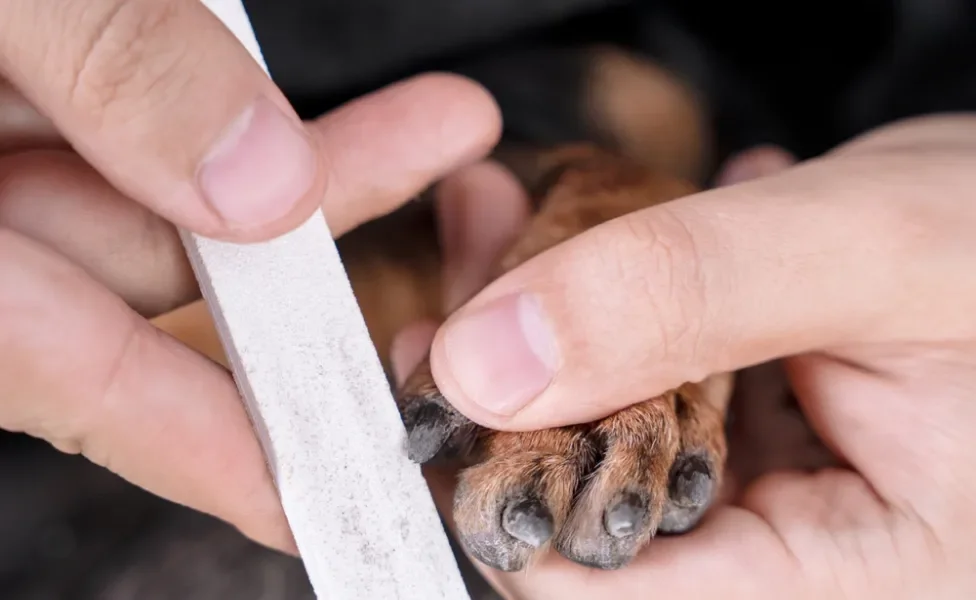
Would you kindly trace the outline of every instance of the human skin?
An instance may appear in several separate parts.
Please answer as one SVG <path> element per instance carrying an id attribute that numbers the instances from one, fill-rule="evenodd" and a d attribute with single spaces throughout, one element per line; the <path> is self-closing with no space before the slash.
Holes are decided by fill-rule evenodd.
<path id="1" fill-rule="evenodd" d="M 872 132 L 820 158 L 771 174 L 698 194 L 600 226 L 545 253 L 492 282 L 465 283 L 468 300 L 438 329 L 421 323 L 401 333 L 393 349 L 401 376 L 431 343 L 435 379 L 449 401 L 473 421 L 498 430 L 527 430 L 591 421 L 687 380 L 781 358 L 806 419 L 846 468 L 769 473 L 735 491 L 696 530 L 683 536 L 657 539 L 626 569 L 607 573 L 579 567 L 552 553 L 524 573 L 511 576 L 483 568 L 485 575 L 510 598 L 673 597 L 714 598 L 970 598 L 976 589 L 976 562 L 972 539 L 976 524 L 976 455 L 970 442 L 976 427 L 976 324 L 971 309 L 976 304 L 976 204 L 976 117 L 948 115 L 906 121 Z M 486 303 L 521 293 L 533 293 L 543 306 L 541 330 L 553 336 L 561 357 L 552 382 L 522 399 L 523 409 L 501 413 L 489 388 L 472 388 L 465 376 L 492 357 L 463 326 L 465 317 Z M 454 192 L 471 203 L 491 198 L 499 214 L 524 212 L 524 193 L 492 167 L 494 192 L 481 183 Z M 443 507 L 449 513 L 451 473 L 430 472 Z M 509 348 L 523 342 L 515 325 L 495 322 L 494 340 L 500 328 L 509 327 Z M 603 311 L 581 310 L 598 289 Z M 496 239 L 503 239 L 507 225 L 481 225 Z M 584 342 L 595 338 L 615 339 L 614 349 Z M 541 377 L 536 373 L 509 373 L 516 377 Z M 472 271 L 486 273 L 473 258 Z M 663 248 L 659 239 L 677 240 Z"/>
<path id="2" fill-rule="evenodd" d="M 230 374 L 151 326 L 147 320 L 199 295 L 173 224 L 203 235 L 238 242 L 265 240 L 290 230 L 321 206 L 336 236 L 391 210 L 454 169 L 483 157 L 497 142 L 501 119 L 493 99 L 479 86 L 463 78 L 437 74 L 417 77 L 368 95 L 314 121 L 302 123 L 277 88 L 222 24 L 197 0 L 16 0 L 4 3 L 0 31 L 0 428 L 43 438 L 65 452 L 80 453 L 155 494 L 221 518 L 261 543 L 290 552 L 295 549 L 272 483 Z"/>
<path id="3" fill-rule="evenodd" d="M 852 467 L 811 475 L 777 474 L 758 481 L 689 536 L 658 541 L 627 571 L 597 574 L 553 559 L 514 579 L 488 575 L 513 597 L 683 595 L 690 597 L 827 597 L 838 592 L 861 598 L 972 597 L 973 464 L 974 298 L 973 118 L 948 117 L 888 128 L 823 158 L 774 176 L 691 197 L 608 225 L 556 249 L 491 285 L 454 316 L 433 342 L 440 385 L 461 412 L 495 428 L 528 428 L 591 420 L 681 380 L 787 355 L 792 383 L 814 428 Z M 38 143 L 76 149 L 28 153 L 22 130 L 0 162 L 0 427 L 30 432 L 70 452 L 80 452 L 157 494 L 217 515 L 263 543 L 288 550 L 291 538 L 229 374 L 148 326 L 142 317 L 177 303 L 166 289 L 194 293 L 168 221 L 219 238 L 253 242 L 288 230 L 321 204 L 337 233 L 397 206 L 418 190 L 487 152 L 498 135 L 495 104 L 477 86 L 451 77 L 420 78 L 372 96 L 311 124 L 300 124 L 278 92 L 224 29 L 195 2 L 21 0 L 7 3 L 0 29 L 0 74 L 43 115 Z M 463 366 L 445 361 L 452 329 L 483 302 L 544 280 L 554 284 L 543 297 L 547 326 L 560 339 L 559 386 L 548 385 L 513 416 L 480 408 L 493 394 L 464 388 Z M 277 181 L 246 179 L 255 163 L 271 165 L 262 147 L 288 159 Z M 663 259 L 653 268 L 608 270 L 638 276 L 608 283 L 606 263 L 622 265 L 649 252 Z M 599 313 L 574 310 L 573 299 L 592 297 L 592 286 L 616 290 Z M 628 330 L 613 319 L 635 316 L 658 325 L 642 340 L 616 334 Z M 610 355 L 587 355 L 593 335 L 625 341 Z M 653 240 L 668 226 L 674 238 L 696 240 L 662 250 Z M 155 268 L 182 284 L 164 289 L 147 273 Z M 586 406 L 559 397 L 561 388 L 587 394 Z M 486 355 L 462 349 L 451 356 L 477 356 L 473 369 Z M 376 179 L 375 164 L 396 165 Z M 590 368 L 590 384 L 572 380 Z M 661 369 L 661 349 L 667 347 L 668 369 Z M 385 135 L 363 135 L 364 123 Z M 799 264 L 805 277 L 790 276 Z"/>

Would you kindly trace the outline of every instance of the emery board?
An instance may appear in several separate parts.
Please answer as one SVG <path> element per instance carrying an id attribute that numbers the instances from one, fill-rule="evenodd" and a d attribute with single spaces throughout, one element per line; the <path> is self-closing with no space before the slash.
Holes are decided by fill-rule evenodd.
<path id="1" fill-rule="evenodd" d="M 285 513 L 316 596 L 328 600 L 469 600 L 455 559 L 420 468 L 405 456 L 405 431 L 380 362 L 323 214 L 319 211 L 296 230 L 266 243 L 240 245 L 212 240 L 183 231 L 181 235 L 277 487 Z M 267 73 L 255 35 L 240 0 L 202 0 L 223 21 Z"/>

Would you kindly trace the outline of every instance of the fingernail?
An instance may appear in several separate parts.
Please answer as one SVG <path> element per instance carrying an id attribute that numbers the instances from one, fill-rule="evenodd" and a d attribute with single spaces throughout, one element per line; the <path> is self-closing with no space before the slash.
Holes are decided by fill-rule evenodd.
<path id="1" fill-rule="evenodd" d="M 795 164 L 795 158 L 790 154 L 778 146 L 761 146 L 743 152 L 729 159 L 724 168 L 720 170 L 720 174 L 716 184 L 720 187 L 737 184 L 775 174 Z"/>
<path id="2" fill-rule="evenodd" d="M 449 325 L 444 335 L 448 366 L 453 377 L 467 397 L 488 411 L 503 416 L 512 416 L 535 398 L 549 385 L 556 371 L 559 360 L 558 348 L 538 300 L 529 294 L 502 298 Z"/>
<path id="3" fill-rule="evenodd" d="M 317 159 L 311 144 L 294 120 L 287 117 L 271 100 L 261 97 L 229 126 L 205 158 L 200 168 L 198 179 L 200 187 L 214 210 L 228 222 L 239 225 L 257 226 L 276 221 L 288 215 L 309 190 L 315 178 Z"/>

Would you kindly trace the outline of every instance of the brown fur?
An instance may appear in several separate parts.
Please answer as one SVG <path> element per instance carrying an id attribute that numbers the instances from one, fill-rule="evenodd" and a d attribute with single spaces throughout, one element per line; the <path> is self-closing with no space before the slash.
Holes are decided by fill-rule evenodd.
<path id="1" fill-rule="evenodd" d="M 441 304 L 441 261 L 434 215 L 430 203 L 416 202 L 391 215 L 365 225 L 341 238 L 337 244 L 373 342 L 378 350 L 385 368 L 390 371 L 388 351 L 397 332 L 407 325 L 421 319 L 439 319 L 443 316 Z"/>
<path id="2" fill-rule="evenodd" d="M 674 74 L 667 71 L 660 65 L 619 48 L 600 46 L 590 49 L 589 73 L 585 98 L 587 116 L 594 129 L 623 155 L 652 170 L 691 180 L 698 180 L 706 175 L 711 137 L 702 98 Z"/>
<path id="3" fill-rule="evenodd" d="M 578 563 L 609 569 L 626 565 L 658 530 L 679 533 L 696 525 L 719 491 L 726 458 L 724 420 L 732 387 L 731 374 L 719 374 L 701 383 L 685 385 L 593 423 L 527 433 L 503 433 L 480 428 L 458 413 L 436 388 L 426 359 L 405 382 L 396 398 L 410 436 L 410 454 L 415 460 L 450 459 L 461 463 L 453 514 L 462 545 L 478 560 L 502 570 L 521 570 L 541 551 L 550 547 Z M 600 145 L 579 144 L 552 149 L 504 148 L 496 153 L 532 193 L 535 213 L 524 231 L 499 259 L 493 275 L 498 276 L 543 251 L 611 219 L 692 193 L 705 163 L 705 136 L 701 109 L 681 84 L 659 69 L 617 50 L 594 54 L 589 116 L 609 141 Z M 389 217 L 367 225 L 341 239 L 338 245 L 372 338 L 389 370 L 389 350 L 396 332 L 417 319 L 443 319 L 440 256 L 435 220 L 430 202 L 417 202 Z M 633 517 L 614 522 L 634 527 L 610 533 L 611 508 Z M 642 101 L 654 110 L 637 110 Z"/>
<path id="4" fill-rule="evenodd" d="M 618 170 L 613 177 L 652 177 L 662 198 L 672 199 L 696 191 L 691 182 L 705 177 L 711 136 L 702 102 L 679 78 L 653 62 L 617 47 L 598 46 L 587 48 L 588 61 L 585 89 L 578 90 L 588 125 L 598 133 L 599 145 L 614 152 L 603 157 L 609 167 L 619 159 L 627 160 L 629 175 Z M 435 220 L 430 202 L 421 201 L 355 230 L 337 242 L 373 340 L 387 368 L 389 347 L 396 332 L 411 322 L 425 318 L 442 318 L 440 258 Z M 538 200 L 552 177 L 558 173 L 557 165 L 571 166 L 574 157 L 594 159 L 592 145 L 582 144 L 550 149 L 502 144 L 493 157 L 513 171 Z M 591 162 L 586 175 L 591 186 L 608 185 L 599 203 L 602 214 L 583 214 L 588 208 L 560 202 L 547 203 L 548 209 L 560 214 L 534 221 L 534 226 L 556 227 L 564 219 L 571 221 L 565 225 L 578 233 L 617 212 L 622 215 L 636 208 L 632 199 L 615 193 L 612 182 L 601 181 L 600 167 Z M 562 237 L 526 232 L 519 241 L 524 247 L 508 252 L 509 261 L 537 253 L 541 248 L 528 247 L 543 242 L 552 246 Z M 512 267 L 508 264 L 500 264 L 502 271 Z M 579 172 L 569 178 L 584 176 Z"/>
<path id="5" fill-rule="evenodd" d="M 536 501 L 551 522 L 554 549 L 576 562 L 602 568 L 617 568 L 626 564 L 659 528 L 675 533 L 692 528 L 718 492 L 726 457 L 724 417 L 731 391 L 730 376 L 720 375 L 700 384 L 685 384 L 679 389 L 651 399 L 592 424 L 527 433 L 492 432 L 475 426 L 452 408 L 436 389 L 426 359 L 405 383 L 398 396 L 409 432 L 412 454 L 421 463 L 443 455 L 441 448 L 470 461 L 471 465 L 460 473 L 453 514 L 463 544 L 474 557 L 501 570 L 522 570 L 536 551 L 535 544 L 516 537 L 504 528 L 504 514 L 509 504 Z M 603 222 L 694 192 L 695 187 L 681 179 L 655 172 L 619 155 L 582 144 L 541 154 L 535 162 L 546 174 L 535 181 L 538 210 L 523 233 L 501 257 L 495 272 L 496 277 L 551 247 Z M 632 534 L 615 537 L 608 532 L 608 511 L 626 497 L 646 512 Z M 692 502 L 676 487 L 683 471 L 696 460 L 703 465 L 707 498 Z M 420 414 L 430 405 L 437 405 L 436 411 Z"/>

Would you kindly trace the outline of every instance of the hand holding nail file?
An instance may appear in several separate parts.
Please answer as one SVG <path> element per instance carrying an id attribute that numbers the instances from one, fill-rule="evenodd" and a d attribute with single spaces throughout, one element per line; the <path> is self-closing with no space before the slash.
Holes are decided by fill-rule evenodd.
<path id="1" fill-rule="evenodd" d="M 404 448 L 404 429 L 324 216 L 319 212 L 293 232 L 269 242 L 249 245 L 227 244 L 183 232 L 183 239 L 276 482 L 282 504 L 317 597 L 331 599 L 467 600 L 468 596 L 420 469 L 407 459 Z M 259 48 L 240 0 L 203 0 L 265 68 Z"/>

